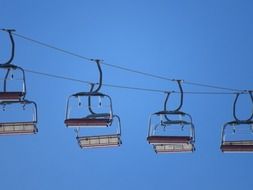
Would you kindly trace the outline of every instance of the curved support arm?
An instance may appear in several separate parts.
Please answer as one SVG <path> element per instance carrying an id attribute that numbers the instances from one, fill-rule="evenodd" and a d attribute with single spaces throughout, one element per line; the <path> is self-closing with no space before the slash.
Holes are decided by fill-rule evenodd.
<path id="1" fill-rule="evenodd" d="M 167 92 L 167 93 L 164 103 L 164 111 L 167 111 L 167 105 L 169 97 L 171 93 L 172 92 Z"/>
<path id="2" fill-rule="evenodd" d="M 173 110 L 170 110 L 168 111 L 177 112 L 182 108 L 184 95 L 183 92 L 182 84 L 180 83 L 183 81 L 179 80 L 176 80 L 177 83 L 179 87 L 180 93 L 180 102 L 177 108 Z M 169 97 L 171 93 L 172 92 L 167 92 L 167 95 L 164 102 L 164 111 L 167 111 L 167 106 Z"/>
<path id="3" fill-rule="evenodd" d="M 99 80 L 98 87 L 94 90 L 91 91 L 93 92 L 98 92 L 101 88 L 102 87 L 103 75 L 101 66 L 100 62 L 101 64 L 101 60 L 97 59 L 92 59 L 92 61 L 95 61 L 97 65 L 99 73 Z"/>
<path id="4" fill-rule="evenodd" d="M 96 114 L 92 109 L 91 100 L 91 96 L 88 96 L 88 108 L 90 113 L 92 114 Z M 94 84 L 91 84 L 91 87 L 90 92 L 92 93 L 93 92 Z"/>
<path id="5" fill-rule="evenodd" d="M 88 108 L 91 114 L 98 114 L 96 113 L 92 110 L 91 100 L 91 96 L 93 95 L 89 95 L 88 98 Z M 110 105 L 110 113 L 111 111 L 110 115 L 113 116 L 112 101 L 111 97 L 105 94 L 100 94 L 104 97 L 107 97 L 109 99 Z M 90 92 L 93 93 L 97 93 L 93 91 L 94 85 L 95 84 L 91 84 L 91 87 Z"/>
<path id="6" fill-rule="evenodd" d="M 237 92 L 236 97 L 234 101 L 233 108 L 233 116 L 236 121 L 249 121 L 253 119 L 253 109 L 252 112 L 249 118 L 244 120 L 239 119 L 236 114 L 236 105 L 238 101 L 238 99 L 241 94 L 242 93 L 238 93 Z M 252 104 L 253 106 L 253 93 L 252 91 L 248 91 L 248 93 L 250 97 Z"/>
<path id="7" fill-rule="evenodd" d="M 164 102 L 164 110 L 166 113 L 167 109 L 167 104 L 170 94 L 170 92 L 167 92 L 167 95 Z M 169 121 L 170 121 L 170 120 L 166 114 L 164 115 L 166 120 Z"/>
<path id="8" fill-rule="evenodd" d="M 97 62 L 96 63 L 99 71 L 99 82 L 97 87 L 94 91 L 94 84 L 91 84 L 90 94 L 91 93 L 95 93 L 99 92 L 100 88 L 101 90 L 102 85 L 102 81 L 103 77 L 102 79 L 103 76 L 101 67 L 100 62 L 101 61 L 97 59 L 93 61 Z M 97 114 L 92 110 L 91 105 L 91 96 L 89 96 L 88 99 L 88 107 L 91 114 Z"/>
<path id="9" fill-rule="evenodd" d="M 11 55 L 9 59 L 10 60 L 8 60 L 4 63 L 2 64 L 10 64 L 13 60 L 15 52 L 15 43 L 12 35 L 13 34 L 11 33 L 16 31 L 12 29 L 2 29 L 2 31 L 4 31 L 8 33 L 9 35 L 9 36 L 11 43 Z"/>
<path id="10" fill-rule="evenodd" d="M 180 102 L 179 106 L 175 109 L 175 111 L 179 111 L 181 108 L 183 104 L 183 97 L 184 99 L 182 84 L 181 85 L 182 80 L 176 80 L 178 84 L 180 92 Z"/>

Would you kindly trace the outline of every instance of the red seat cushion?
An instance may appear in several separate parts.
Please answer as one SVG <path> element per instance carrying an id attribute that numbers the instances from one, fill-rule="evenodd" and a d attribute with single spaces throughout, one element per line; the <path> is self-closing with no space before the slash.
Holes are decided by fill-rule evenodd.
<path id="1" fill-rule="evenodd" d="M 23 97 L 24 95 L 24 93 L 22 92 L 0 92 L 0 99 L 5 100 L 15 99 L 19 99 Z"/>
<path id="2" fill-rule="evenodd" d="M 149 143 L 187 143 L 191 141 L 192 139 L 192 137 L 188 136 L 149 136 L 147 139 Z"/>
<path id="3" fill-rule="evenodd" d="M 68 126 L 106 126 L 110 124 L 111 120 L 112 119 L 102 119 L 86 118 L 74 118 L 72 119 L 67 119 L 65 120 L 65 124 Z"/>

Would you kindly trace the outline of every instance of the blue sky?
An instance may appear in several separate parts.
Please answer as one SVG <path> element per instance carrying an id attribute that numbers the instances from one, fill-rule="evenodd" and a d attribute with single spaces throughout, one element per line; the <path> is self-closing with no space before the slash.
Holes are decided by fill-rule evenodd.
<path id="1" fill-rule="evenodd" d="M 1 137 L 0 178 L 0 189 L 63 189 L 134 189 L 141 188 L 149 190 L 166 188 L 175 189 L 241 189 L 252 189 L 252 154 L 222 154 L 219 149 L 221 127 L 226 122 L 232 120 L 232 111 L 233 95 L 194 95 L 186 94 L 183 110 L 192 115 L 196 130 L 196 151 L 192 154 L 178 154 L 156 155 L 146 141 L 149 115 L 161 109 L 163 105 L 164 94 L 134 91 L 106 87 L 102 87 L 101 91 L 112 96 L 114 112 L 120 116 L 122 121 L 122 146 L 114 149 L 81 150 L 76 143 L 74 131 L 64 126 L 66 99 L 70 94 L 87 89 L 87 85 L 63 80 L 44 77 L 27 72 L 27 98 L 36 101 L 38 105 L 39 121 L 38 125 L 39 133 L 31 136 L 23 136 Z M 210 1 L 146 1 L 86 0 L 64 1 L 0 0 L 0 28 L 15 28 L 18 33 L 88 57 L 100 58 L 109 63 L 171 78 L 241 89 L 252 89 L 253 33 L 252 18 L 253 20 L 252 1 L 238 1 L 234 0 Z M 95 66 L 86 61 L 45 48 L 15 36 L 16 48 L 16 55 L 13 63 L 25 68 L 47 73 L 62 75 L 83 80 L 97 81 L 97 71 Z M 175 84 L 122 71 L 103 65 L 104 83 L 168 90 L 177 90 Z M 5 33 L 1 32 L 0 58 L 1 62 L 8 56 L 9 45 Z M 246 118 L 250 112 L 251 106 L 245 96 L 240 100 L 239 115 Z M 217 91 L 212 89 L 183 84 L 186 91 Z M 176 105 L 176 97 L 172 97 L 171 106 Z"/>

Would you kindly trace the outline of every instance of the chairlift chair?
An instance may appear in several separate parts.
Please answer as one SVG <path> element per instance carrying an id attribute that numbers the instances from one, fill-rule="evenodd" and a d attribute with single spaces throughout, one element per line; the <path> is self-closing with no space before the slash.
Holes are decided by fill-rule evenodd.
<path id="1" fill-rule="evenodd" d="M 68 127 L 73 127 L 77 133 L 77 137 L 76 138 L 80 147 L 83 148 L 109 147 L 116 146 L 120 146 L 122 142 L 121 141 L 121 124 L 119 116 L 113 114 L 112 103 L 111 97 L 105 94 L 99 92 L 102 85 L 102 71 L 100 63 L 100 60 L 92 60 L 96 62 L 99 72 L 99 81 L 98 86 L 94 90 L 95 84 L 91 83 L 91 88 L 89 92 L 80 92 L 69 96 L 67 103 L 66 116 L 64 123 Z M 96 128 L 100 127 L 104 128 L 108 127 L 112 128 L 112 124 L 116 122 L 117 120 L 116 128 L 116 132 L 111 133 L 107 134 L 98 134 L 90 136 L 91 135 L 80 135 L 81 128 Z M 71 112 L 72 110 L 82 106 L 82 107 L 81 114 L 77 117 L 72 115 Z M 88 104 L 83 106 L 79 99 L 84 98 Z M 73 108 L 72 101 L 73 99 L 77 101 L 77 107 Z M 98 105 L 94 105 L 93 99 L 99 98 Z M 102 102 L 107 102 L 107 105 L 106 105 Z M 94 110 L 94 107 L 99 108 Z"/>
<path id="2" fill-rule="evenodd" d="M 15 30 L 9 29 L 1 29 L 8 33 L 11 43 L 11 55 L 9 59 L 4 63 L 0 65 L 0 70 L 4 71 L 3 85 L 3 89 L 0 93 L 0 106 L 2 106 L 4 111 L 11 105 L 20 105 L 23 107 L 23 111 L 25 111 L 25 107 L 28 105 L 32 106 L 32 112 L 33 118 L 28 120 L 18 121 L 13 120 L 11 121 L 0 121 L 0 135 L 4 135 L 27 134 L 34 134 L 38 132 L 37 126 L 37 106 L 35 102 L 31 101 L 25 99 L 26 91 L 25 72 L 21 67 L 11 64 L 14 58 L 15 50 L 15 45 L 14 40 L 12 34 Z M 16 85 L 14 89 L 11 88 L 10 81 L 13 80 L 17 82 L 13 77 L 17 75 L 21 78 L 17 79 L 21 81 L 22 87 Z"/>
<path id="3" fill-rule="evenodd" d="M 233 115 L 235 120 L 225 123 L 222 129 L 222 137 L 221 144 L 220 148 L 222 152 L 226 153 L 233 152 L 238 152 L 236 153 L 243 152 L 253 152 L 253 112 L 251 115 L 248 119 L 244 120 L 238 119 L 238 118 L 236 114 L 236 106 L 238 99 L 241 94 L 242 93 L 237 93 L 234 103 L 233 108 Z M 248 93 L 253 104 L 253 98 L 252 91 L 248 91 Z M 239 133 L 244 129 L 243 134 Z M 231 138 L 231 136 L 234 137 L 234 138 Z"/>
<path id="4" fill-rule="evenodd" d="M 180 110 L 182 106 L 183 102 L 183 92 L 181 84 L 181 81 L 177 80 L 180 89 L 181 95 L 181 99 L 179 107 L 177 109 L 170 111 L 167 110 L 167 103 L 170 93 L 168 91 L 164 104 L 164 110 L 155 113 L 150 116 L 149 124 L 149 128 L 147 140 L 149 144 L 153 145 L 154 151 L 157 153 L 165 153 L 188 152 L 193 152 L 195 149 L 194 143 L 195 141 L 195 131 L 191 116 L 188 114 L 181 111 Z M 185 130 L 183 134 L 180 130 L 173 133 L 166 132 L 169 129 L 178 129 Z"/>
<path id="5" fill-rule="evenodd" d="M 9 135 L 28 134 L 34 134 L 38 132 L 37 125 L 37 106 L 35 102 L 26 100 L 21 100 L 23 101 L 2 101 L 0 104 L 3 108 L 3 111 L 5 111 L 5 109 L 8 109 L 8 106 L 14 104 L 18 104 L 22 106 L 23 108 L 24 109 L 21 111 L 26 111 L 25 106 L 30 105 L 32 106 L 32 119 L 27 120 L 23 121 L 1 121 L 0 124 L 0 135 Z"/>
<path id="6" fill-rule="evenodd" d="M 10 63 L 13 61 L 15 50 L 15 45 L 14 40 L 12 34 L 15 30 L 7 29 L 1 29 L 9 34 L 9 36 L 11 43 L 11 55 L 9 59 L 5 63 L 1 64 L 0 63 L 0 68 L 5 74 L 4 78 L 2 79 L 3 83 L 3 88 L 0 92 L 0 101 L 18 101 L 23 100 L 26 94 L 26 90 L 25 75 L 24 69 L 13 64 Z M 21 72 L 21 78 L 18 80 L 22 83 L 22 87 L 18 86 L 14 89 L 10 89 L 9 87 L 10 85 L 9 84 L 11 80 L 15 80 L 14 77 L 15 74 L 20 74 Z M 18 84 L 18 81 L 14 81 L 17 82 Z"/>
<path id="7" fill-rule="evenodd" d="M 195 149 L 194 145 L 195 137 L 194 130 L 194 126 L 192 122 L 192 119 L 190 115 L 180 111 L 161 111 L 155 113 L 151 115 L 149 123 L 149 134 L 147 138 L 148 142 L 153 145 L 153 147 L 156 153 L 160 153 L 181 152 L 193 152 Z M 181 130 L 189 130 L 188 134 L 180 135 L 182 134 L 170 134 L 166 133 L 167 128 L 177 128 Z M 168 118 L 171 116 L 177 116 L 181 119 L 177 120 L 172 120 Z M 154 118 L 155 118 L 157 117 L 159 118 L 159 122 L 157 123 L 153 123 Z M 189 129 L 183 129 L 187 127 L 185 126 L 189 126 Z M 161 134 L 156 134 L 159 133 Z"/>

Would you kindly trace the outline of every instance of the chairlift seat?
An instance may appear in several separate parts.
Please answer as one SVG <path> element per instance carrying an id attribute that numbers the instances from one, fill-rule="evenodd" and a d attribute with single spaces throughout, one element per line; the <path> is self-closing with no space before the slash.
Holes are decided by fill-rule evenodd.
<path id="1" fill-rule="evenodd" d="M 35 122 L 8 122 L 6 123 L 0 123 L 0 135 L 7 135 L 24 134 L 36 134 L 38 131 L 37 127 Z"/>
<path id="2" fill-rule="evenodd" d="M 18 101 L 22 99 L 24 97 L 25 93 L 23 92 L 0 92 L 0 101 L 2 100 L 7 101 L 5 100 L 10 101 Z"/>
<path id="3" fill-rule="evenodd" d="M 65 123 L 67 127 L 72 127 L 76 126 L 81 127 L 88 127 L 93 126 L 100 127 L 98 126 L 102 127 L 106 127 L 110 125 L 112 121 L 112 119 L 96 118 L 69 118 L 71 119 L 67 119 L 66 118 Z"/>
<path id="4" fill-rule="evenodd" d="M 93 136 L 89 136 L 77 137 L 77 139 L 78 143 L 81 148 L 90 148 L 107 147 L 111 147 L 120 146 L 120 144 L 122 144 L 119 134 L 113 134 L 111 135 L 107 135 Z"/>
<path id="5" fill-rule="evenodd" d="M 87 126 L 97 126 L 106 127 L 110 125 L 112 121 L 111 116 L 110 114 L 106 113 L 101 113 L 97 114 L 91 114 L 86 117 L 82 118 L 70 118 L 65 120 L 65 124 L 68 126 Z"/>
<path id="6" fill-rule="evenodd" d="M 190 143 L 192 141 L 192 137 L 188 136 L 151 136 L 147 137 L 147 139 L 150 144 L 159 144 L 163 143 L 161 144 L 170 143 Z"/>
<path id="7" fill-rule="evenodd" d="M 164 111 L 160 112 L 156 112 L 159 113 L 155 115 L 159 115 L 162 114 L 181 115 L 185 115 L 189 116 L 189 121 L 180 119 L 176 120 L 174 119 L 170 120 L 164 119 L 159 122 L 161 123 L 156 124 L 152 124 L 152 117 L 151 115 L 149 126 L 149 135 L 147 138 L 148 143 L 153 145 L 154 151 L 157 153 L 166 153 L 187 152 L 191 152 L 195 151 L 194 141 L 194 126 L 191 119 L 191 116 L 183 112 L 177 111 L 179 112 L 169 111 Z M 190 131 L 189 129 L 190 134 L 186 135 L 181 134 L 175 135 L 171 134 L 171 135 L 166 134 L 162 135 L 154 135 L 156 130 L 158 130 L 158 126 L 166 127 L 167 126 L 171 126 L 169 125 L 180 126 L 182 127 L 186 125 L 190 126 Z"/>
<path id="8" fill-rule="evenodd" d="M 226 141 L 222 143 L 221 148 L 222 152 L 253 152 L 253 140 L 244 140 L 242 141 Z"/>

